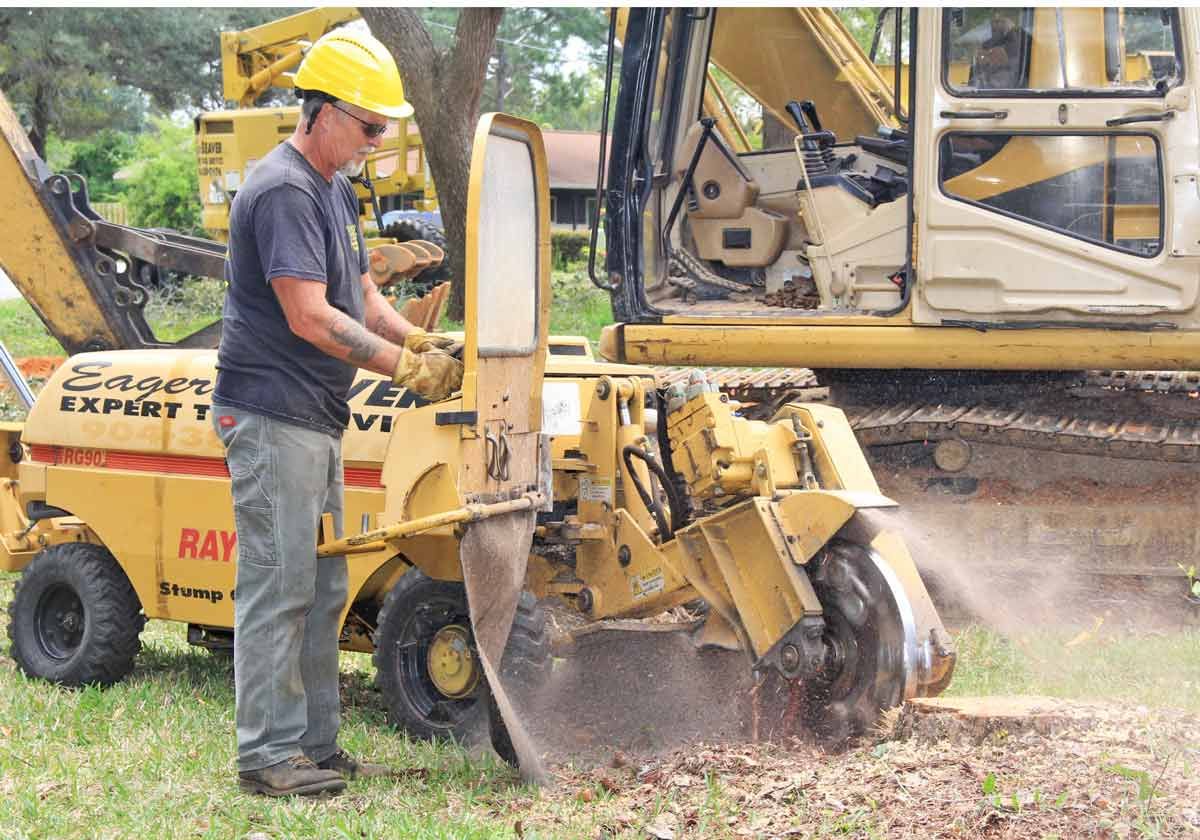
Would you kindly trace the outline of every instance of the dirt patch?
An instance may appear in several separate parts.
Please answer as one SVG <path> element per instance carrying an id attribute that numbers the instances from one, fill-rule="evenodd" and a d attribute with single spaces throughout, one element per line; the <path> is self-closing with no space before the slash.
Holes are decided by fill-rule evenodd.
<path id="1" fill-rule="evenodd" d="M 16 359 L 17 366 L 27 379 L 35 378 L 42 379 L 48 379 L 61 363 L 66 359 L 62 356 L 35 356 Z"/>
<path id="2" fill-rule="evenodd" d="M 781 744 L 698 744 L 655 755 L 612 752 L 604 766 L 579 769 L 561 765 L 552 769 L 554 792 L 503 805 L 515 818 L 516 835 L 557 836 L 563 825 L 564 799 L 602 825 L 595 836 L 668 838 L 865 836 L 914 838 L 1179 837 L 1200 835 L 1200 719 L 1181 713 L 1110 704 L 1055 702 L 1056 723 L 1051 732 L 991 730 L 981 739 L 901 737 L 900 713 L 891 713 L 878 736 L 837 754 L 795 737 Z"/>

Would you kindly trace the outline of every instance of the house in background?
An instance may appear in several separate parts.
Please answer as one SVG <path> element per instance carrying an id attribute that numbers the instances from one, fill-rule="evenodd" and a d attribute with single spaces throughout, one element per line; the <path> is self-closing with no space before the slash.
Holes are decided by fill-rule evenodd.
<path id="1" fill-rule="evenodd" d="M 551 228 L 559 230 L 572 230 L 587 232 L 596 213 L 595 189 L 600 150 L 599 132 L 543 130 L 543 135 L 548 163 L 551 210 Z"/>
<path id="2" fill-rule="evenodd" d="M 596 210 L 595 191 L 600 148 L 599 133 L 587 131 L 559 131 L 546 129 L 543 134 L 548 164 L 551 202 L 551 227 L 557 230 L 589 231 Z M 385 197 L 381 199 L 382 211 L 407 209 L 413 206 L 413 200 L 421 197 L 418 192 L 410 195 Z M 384 177 L 396 168 L 395 159 L 383 158 L 378 165 L 377 176 Z M 414 172 L 425 163 L 415 149 L 409 152 L 409 169 Z"/>

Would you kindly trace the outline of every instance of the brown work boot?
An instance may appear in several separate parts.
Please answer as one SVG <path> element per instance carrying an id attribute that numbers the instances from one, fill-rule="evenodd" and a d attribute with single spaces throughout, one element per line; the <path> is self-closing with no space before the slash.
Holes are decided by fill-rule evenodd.
<path id="1" fill-rule="evenodd" d="M 344 750 L 339 748 L 334 754 L 315 765 L 323 770 L 335 771 L 343 778 L 349 780 L 367 778 L 392 776 L 392 771 L 386 765 L 358 761 Z"/>
<path id="2" fill-rule="evenodd" d="M 298 796 L 312 796 L 329 793 L 333 794 L 342 792 L 347 787 L 340 773 L 327 769 L 321 769 L 307 757 L 300 754 L 268 767 L 253 771 L 239 772 L 239 784 L 241 791 L 275 797 Z"/>

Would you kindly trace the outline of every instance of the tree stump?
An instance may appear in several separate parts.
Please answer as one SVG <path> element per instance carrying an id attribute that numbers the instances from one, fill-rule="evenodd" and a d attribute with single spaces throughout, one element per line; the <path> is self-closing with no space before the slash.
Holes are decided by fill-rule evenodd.
<path id="1" fill-rule="evenodd" d="M 923 741 L 949 740 L 977 744 L 995 737 L 1010 737 L 1032 733 L 1043 736 L 1051 736 L 1066 730 L 1085 730 L 1093 728 L 1102 716 L 1101 710 L 1087 705 L 1043 696 L 997 696 L 993 697 L 955 697 L 921 698 L 908 701 L 900 711 L 894 731 L 895 738 Z"/>

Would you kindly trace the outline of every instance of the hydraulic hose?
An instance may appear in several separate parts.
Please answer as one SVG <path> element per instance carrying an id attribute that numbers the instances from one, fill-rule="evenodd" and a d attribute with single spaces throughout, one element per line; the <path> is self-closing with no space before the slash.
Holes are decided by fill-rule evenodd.
<path id="1" fill-rule="evenodd" d="M 636 445 L 627 445 L 622 450 L 622 457 L 629 477 L 643 503 L 653 516 L 657 524 L 663 543 L 671 540 L 674 535 L 672 526 L 658 499 L 643 486 L 632 464 L 632 457 L 640 459 L 657 479 L 667 495 L 673 521 L 677 511 L 681 510 L 681 505 L 676 495 L 676 489 L 662 465 L 652 456 Z"/>

